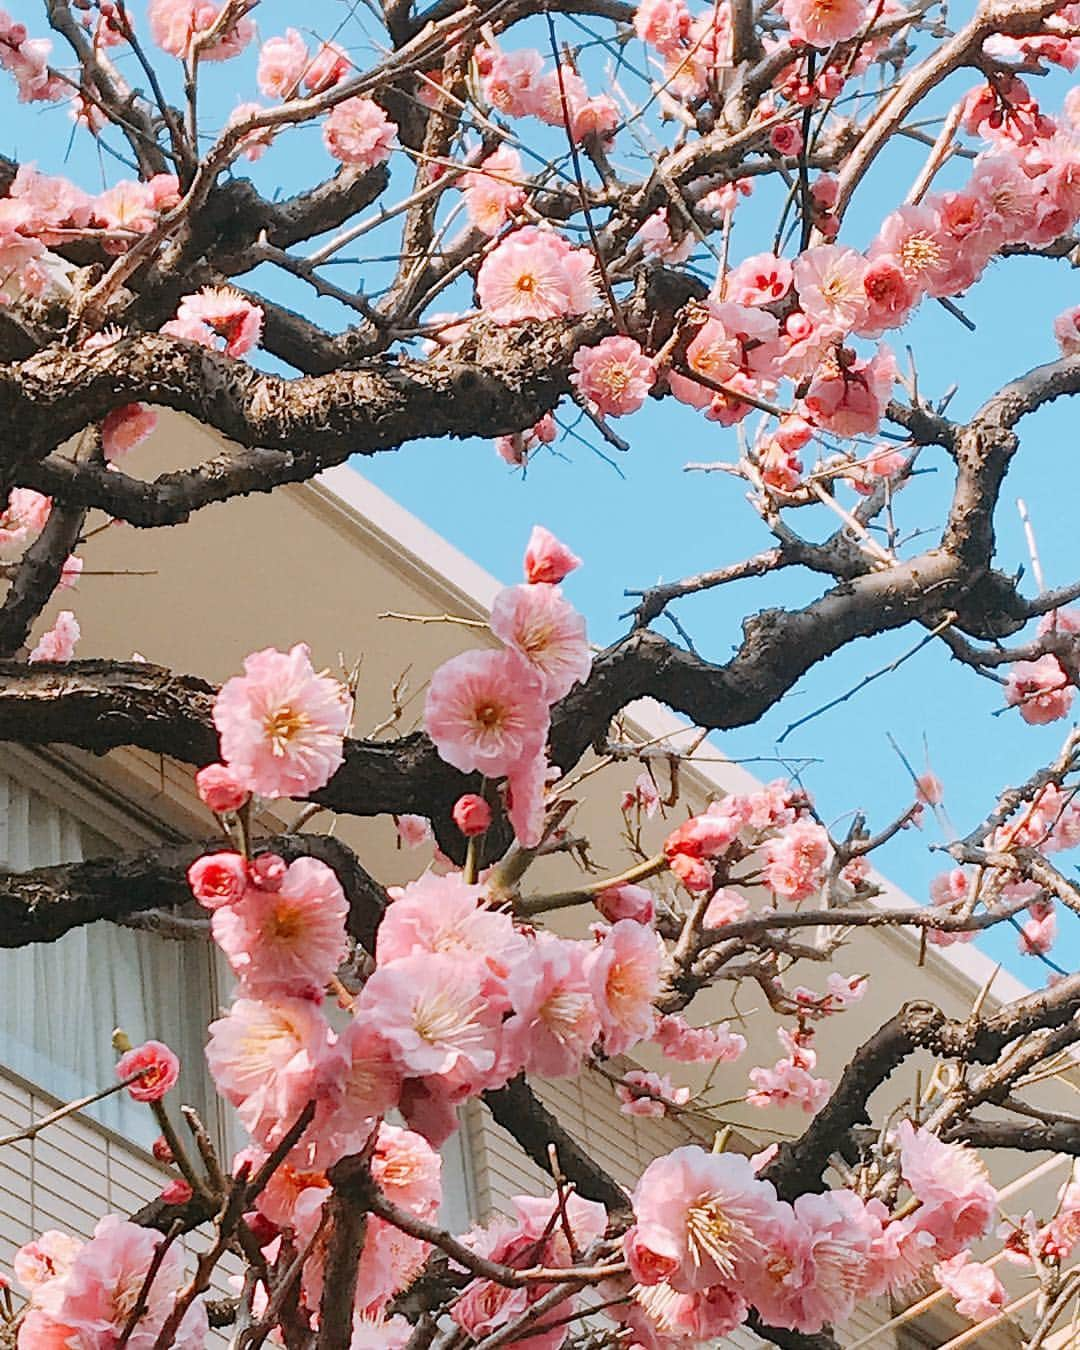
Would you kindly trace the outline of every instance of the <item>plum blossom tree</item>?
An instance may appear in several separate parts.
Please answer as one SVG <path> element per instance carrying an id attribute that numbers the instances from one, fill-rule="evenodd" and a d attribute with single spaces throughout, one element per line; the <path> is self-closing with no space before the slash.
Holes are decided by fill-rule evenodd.
<path id="1" fill-rule="evenodd" d="M 212 1319 L 246 1349 L 274 1336 L 292 1350 L 629 1344 L 659 1350 L 717 1339 L 745 1324 L 782 1347 L 828 1350 L 862 1301 L 938 1284 L 970 1318 L 994 1317 L 1006 1302 L 996 1256 L 1024 1265 L 1039 1290 L 1028 1350 L 1042 1346 L 1080 1291 L 1080 1191 L 1067 1185 L 1053 1213 L 1014 1215 L 995 1257 L 975 1260 L 976 1243 L 1002 1234 L 985 1156 L 995 1148 L 1080 1153 L 1077 1119 L 1031 1105 L 1026 1087 L 1080 1042 L 1080 975 L 1057 965 L 1045 988 L 962 1022 L 903 999 L 834 1082 L 818 1074 L 818 1044 L 867 988 L 829 966 L 853 929 L 892 925 L 944 946 L 1013 923 L 1027 952 L 1054 951 L 1058 908 L 1080 911 L 1080 889 L 1051 856 L 1080 844 L 1080 736 L 1070 732 L 1052 763 L 1002 794 L 949 852 L 925 905 L 880 908 L 869 855 L 942 801 L 942 784 L 926 773 L 903 815 L 873 832 L 862 817 L 835 835 L 799 785 L 782 780 L 669 819 L 660 850 L 643 848 L 642 821 L 678 810 L 677 750 L 621 741 L 612 724 L 631 701 L 651 694 L 707 732 L 752 725 L 814 666 L 853 640 L 908 626 L 1002 688 L 1009 715 L 1037 725 L 1066 718 L 1080 677 L 1080 584 L 1028 595 L 998 564 L 994 512 L 1027 415 L 1080 389 L 1077 308 L 1053 324 L 1062 358 L 1017 375 L 964 422 L 924 396 L 890 346 L 920 308 L 945 306 L 1018 253 L 1074 260 L 1080 211 L 1080 87 L 1043 107 L 1027 80 L 1080 62 L 1080 6 L 1058 0 L 982 0 L 955 31 L 928 0 L 706 0 L 381 1 L 376 60 L 295 26 L 258 35 L 259 0 L 49 0 L 22 21 L 0 12 L 0 60 L 20 101 L 67 108 L 79 146 L 99 143 L 110 180 L 98 193 L 27 162 L 0 163 L 0 475 L 0 739 L 14 743 L 151 749 L 188 764 L 219 836 L 205 845 L 0 875 L 1 944 L 51 941 L 77 925 L 195 899 L 237 979 L 234 1001 L 208 1029 L 208 1068 L 250 1142 L 224 1161 L 190 1109 L 190 1143 L 173 1120 L 177 1059 L 163 1043 L 119 1044 L 116 1085 L 154 1112 L 173 1181 L 146 1211 L 104 1216 L 89 1242 L 47 1231 L 21 1249 L 0 1311 L 19 1350 L 197 1350 Z M 422 731 L 373 741 L 350 737 L 350 689 L 313 667 L 306 646 L 253 652 L 223 688 L 138 661 L 79 660 L 77 602 L 32 639 L 49 597 L 77 582 L 90 510 L 141 529 L 178 528 L 209 504 L 306 480 L 353 455 L 402 454 L 421 437 L 486 437 L 515 466 L 557 438 L 568 406 L 614 447 L 613 420 L 673 399 L 728 429 L 734 475 L 773 543 L 759 554 L 641 592 L 622 639 L 596 653 L 561 584 L 582 560 L 541 526 L 525 539 L 524 578 L 494 600 L 489 642 L 430 671 Z M 653 1117 L 694 1108 L 679 1065 L 737 1065 L 747 1042 L 730 1024 L 701 1024 L 699 994 L 722 981 L 755 988 L 781 1019 L 777 1062 L 731 1068 L 751 1109 L 801 1108 L 806 1128 L 749 1157 L 737 1139 L 657 1157 L 627 1192 L 541 1103 L 528 1079 L 606 1072 L 615 1109 Z M 552 1190 L 468 1235 L 440 1225 L 440 1148 L 475 1097 L 552 1178 Z M 626 868 L 554 896 L 533 885 L 533 862 L 572 847 L 565 790 L 586 754 L 641 764 L 634 789 L 607 805 L 627 844 Z M 252 804 L 279 797 L 348 815 L 394 815 L 405 839 L 436 835 L 436 866 L 390 893 L 330 831 L 257 838 Z M 654 629 L 672 601 L 789 568 L 821 581 L 810 604 L 750 614 L 731 659 L 714 664 Z M 206 462 L 144 480 L 123 466 L 165 408 L 220 432 L 225 448 Z M 290 197 L 274 193 L 274 157 L 302 128 L 318 128 L 331 170 Z M 386 287 L 376 296 L 334 280 L 342 249 L 368 233 L 393 242 Z M 950 469 L 934 531 L 900 532 L 902 495 L 926 456 Z M 906 197 L 868 202 L 863 179 L 905 139 L 927 153 Z M 919 1051 L 941 1065 L 924 1095 L 882 1119 L 874 1092 Z M 750 195 L 777 201 L 774 245 L 741 255 L 736 224 Z M 282 277 L 349 316 L 334 330 L 285 305 Z M 219 63 L 232 62 L 254 96 L 212 117 Z M 227 1250 L 248 1266 L 235 1300 L 203 1297 Z M 213 1237 L 190 1273 L 176 1238 L 209 1221 Z M 562 936 L 553 915 L 574 906 L 596 918 L 588 938 Z M 795 526 L 804 507 L 830 510 L 835 529 L 823 540 Z M 848 212 L 856 198 L 875 214 L 870 241 L 857 248 Z M 647 1046 L 666 1071 L 616 1070 L 617 1058 Z M 960 82 L 951 108 L 932 101 L 945 81 Z"/>

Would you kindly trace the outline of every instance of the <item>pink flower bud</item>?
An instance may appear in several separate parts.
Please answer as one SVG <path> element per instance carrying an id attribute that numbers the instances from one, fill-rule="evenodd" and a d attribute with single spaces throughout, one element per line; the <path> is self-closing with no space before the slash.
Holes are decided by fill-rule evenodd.
<path id="1" fill-rule="evenodd" d="M 181 1064 L 174 1052 L 161 1042 L 151 1040 L 129 1051 L 120 1058 L 116 1065 L 116 1077 L 122 1081 L 138 1074 L 138 1078 L 128 1085 L 128 1092 L 135 1101 L 152 1102 L 161 1100 L 177 1081 Z"/>
<path id="2" fill-rule="evenodd" d="M 225 851 L 201 856 L 188 869 L 187 880 L 196 899 L 209 910 L 238 902 L 248 888 L 248 868 L 245 860 L 239 853 Z"/>
<path id="3" fill-rule="evenodd" d="M 625 918 L 645 925 L 651 924 L 655 915 L 655 903 L 651 892 L 646 887 L 630 884 L 610 888 L 599 895 L 595 902 L 597 910 L 612 924 Z"/>
<path id="4" fill-rule="evenodd" d="M 788 122 L 775 126 L 770 133 L 770 144 L 781 155 L 787 157 L 795 157 L 800 153 L 803 147 L 803 139 L 800 129 L 795 123 Z"/>
<path id="5" fill-rule="evenodd" d="M 558 584 L 573 570 L 580 566 L 581 560 L 544 527 L 537 525 L 533 529 L 524 557 L 524 569 L 527 582 Z"/>
<path id="6" fill-rule="evenodd" d="M 199 771 L 195 776 L 196 787 L 200 798 L 207 807 L 216 814 L 222 814 L 239 810 L 249 798 L 249 792 L 237 779 L 229 768 L 222 764 L 212 764 Z"/>
<path id="7" fill-rule="evenodd" d="M 275 892 L 280 890 L 287 871 L 287 865 L 284 859 L 274 853 L 266 852 L 255 857 L 248 866 L 248 874 L 253 885 L 265 891 Z"/>
<path id="8" fill-rule="evenodd" d="M 193 1193 L 192 1188 L 188 1182 L 182 1178 L 176 1178 L 165 1186 L 161 1192 L 160 1197 L 163 1203 L 181 1205 L 187 1203 L 192 1197 Z"/>
<path id="9" fill-rule="evenodd" d="M 454 806 L 452 814 L 455 823 L 463 835 L 470 837 L 484 834 L 491 824 L 492 814 L 489 804 L 479 795 L 469 793 L 460 797 Z"/>
<path id="10" fill-rule="evenodd" d="M 152 1153 L 156 1160 L 166 1165 L 170 1165 L 175 1162 L 175 1158 L 171 1148 L 164 1136 L 159 1136 L 154 1142 L 152 1146 Z"/>

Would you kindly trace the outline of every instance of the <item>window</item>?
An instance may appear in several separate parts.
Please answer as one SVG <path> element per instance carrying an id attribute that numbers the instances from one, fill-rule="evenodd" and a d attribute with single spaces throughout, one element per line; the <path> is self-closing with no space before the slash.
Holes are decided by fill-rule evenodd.
<path id="1" fill-rule="evenodd" d="M 178 940 L 104 921 L 73 930 L 56 942 L 0 951 L 0 1064 L 65 1101 L 94 1092 L 114 1082 L 113 1028 L 122 1027 L 136 1044 L 151 1037 L 168 1043 L 180 1057 L 182 1099 L 196 1107 L 213 1133 L 220 1135 L 222 1124 L 207 1078 L 203 1049 L 206 1026 L 219 1005 L 211 944 L 198 939 Z M 37 772 L 36 757 L 6 756 L 0 775 L 0 867 L 20 871 L 153 845 L 153 837 L 132 822 L 127 830 L 119 813 L 85 792 L 68 791 L 56 773 Z M 129 1139 L 148 1146 L 158 1133 L 149 1110 L 121 1092 L 87 1108 L 87 1114 Z"/>

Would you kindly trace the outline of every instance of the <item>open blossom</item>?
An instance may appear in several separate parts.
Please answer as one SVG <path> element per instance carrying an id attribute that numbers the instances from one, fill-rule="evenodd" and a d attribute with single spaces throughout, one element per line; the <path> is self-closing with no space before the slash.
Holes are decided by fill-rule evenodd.
<path id="1" fill-rule="evenodd" d="M 251 791 L 270 798 L 306 794 L 324 786 L 343 761 L 343 737 L 348 721 L 347 693 L 337 681 L 314 673 L 307 644 L 297 644 L 286 654 L 271 648 L 249 655 L 244 662 L 245 675 L 228 680 L 215 699 L 213 718 L 220 736 L 222 757 L 239 782 Z"/>
<path id="2" fill-rule="evenodd" d="M 585 620 L 563 596 L 557 587 L 544 583 L 526 583 L 504 588 L 496 597 L 492 607 L 491 631 L 525 660 L 540 679 L 543 698 L 550 704 L 564 697 L 574 684 L 587 679 L 591 666 L 591 654 L 586 636 Z"/>
<path id="3" fill-rule="evenodd" d="M 858 326 L 865 316 L 868 302 L 863 283 L 867 268 L 866 259 L 852 249 L 830 244 L 808 248 L 798 256 L 793 267 L 793 275 L 802 310 L 812 319 L 841 335 Z"/>
<path id="4" fill-rule="evenodd" d="M 225 353 L 236 358 L 242 357 L 259 343 L 262 329 L 263 311 L 231 286 L 205 287 L 198 292 L 184 297 L 178 307 L 176 320 L 163 326 L 162 331 L 207 346 L 213 346 L 215 336 L 223 341 Z"/>
<path id="5" fill-rule="evenodd" d="M 284 36 L 270 38 L 261 45 L 256 78 L 260 92 L 267 98 L 289 99 L 293 96 L 308 64 L 308 51 L 302 35 L 294 28 L 289 27 Z"/>
<path id="6" fill-rule="evenodd" d="M 377 963 L 382 966 L 403 958 L 425 953 L 439 953 L 483 960 L 492 972 L 502 977 L 525 950 L 525 940 L 515 928 L 509 913 L 488 906 L 483 886 L 467 884 L 460 873 L 439 874 L 429 871 L 402 889 L 384 914 L 377 933 L 375 954 Z"/>
<path id="7" fill-rule="evenodd" d="M 781 10 L 788 23 L 792 38 L 819 48 L 827 48 L 838 42 L 854 37 L 867 20 L 867 7 L 864 0 L 783 0 Z"/>
<path id="8" fill-rule="evenodd" d="M 563 315 L 579 314 L 590 308 L 595 298 L 594 258 L 590 250 L 573 248 L 555 231 L 528 226 L 506 236 L 484 259 L 477 276 L 477 291 L 481 307 L 496 324 L 532 319 L 546 320 Z"/>
<path id="9" fill-rule="evenodd" d="M 52 503 L 50 498 L 31 489 L 14 488 L 10 491 L 4 511 L 0 511 L 0 560 L 9 561 L 23 551 L 40 533 L 49 517 Z"/>
<path id="10" fill-rule="evenodd" d="M 652 1004 L 660 989 L 661 955 L 657 937 L 649 928 L 626 918 L 615 924 L 598 947 L 586 959 L 586 972 L 600 1018 L 605 1050 L 608 1055 L 620 1054 L 653 1034 L 657 1016 Z"/>
<path id="11" fill-rule="evenodd" d="M 798 901 L 806 898 L 820 888 L 824 878 L 824 868 L 832 851 L 826 830 L 810 818 L 802 818 L 786 828 L 779 837 L 767 843 L 765 852 L 764 881 L 775 893 L 787 899 Z"/>
<path id="12" fill-rule="evenodd" d="M 727 278 L 724 293 L 726 298 L 744 306 L 769 304 L 784 297 L 790 291 L 793 280 L 792 263 L 771 253 L 761 253 L 746 259 L 731 271 Z"/>
<path id="13" fill-rule="evenodd" d="M 629 337 L 607 337 L 594 346 L 579 348 L 574 355 L 571 382 L 582 396 L 594 405 L 601 414 L 620 416 L 637 411 L 642 407 L 655 380 L 653 361 L 644 354 L 639 343 Z"/>
<path id="14" fill-rule="evenodd" d="M 160 1101 L 178 1080 L 180 1065 L 178 1058 L 168 1046 L 158 1041 L 152 1040 L 130 1050 L 119 1059 L 115 1067 L 116 1077 L 122 1081 L 138 1073 L 138 1078 L 128 1085 L 128 1092 L 134 1100 L 142 1102 Z"/>
<path id="15" fill-rule="evenodd" d="M 704 928 L 717 928 L 738 920 L 746 913 L 749 907 L 748 902 L 742 894 L 732 888 L 721 887 L 714 893 L 704 914 L 703 923 Z"/>
<path id="16" fill-rule="evenodd" d="M 897 1128 L 903 1179 L 921 1204 L 911 1217 L 920 1231 L 929 1233 L 938 1245 L 939 1255 L 949 1257 L 984 1235 L 997 1211 L 997 1193 L 989 1181 L 984 1163 L 974 1150 L 964 1145 L 945 1143 L 925 1129 L 905 1120 Z"/>
<path id="17" fill-rule="evenodd" d="M 490 103 L 501 112 L 511 117 L 525 116 L 533 112 L 544 63 L 541 54 L 532 48 L 507 53 L 495 52 L 483 81 L 484 94 Z"/>
<path id="18" fill-rule="evenodd" d="M 729 1062 L 739 1058 L 746 1048 L 746 1039 L 737 1033 L 731 1032 L 726 1022 L 713 1027 L 692 1027 L 679 1015 L 668 1015 L 660 1018 L 653 1039 L 667 1057 L 680 1062 Z"/>
<path id="19" fill-rule="evenodd" d="M 874 1233 L 880 1230 L 880 1223 L 867 1215 L 863 1201 L 850 1190 L 840 1189 L 819 1194 L 800 1195 L 791 1206 L 781 1206 L 768 1253 L 750 1268 L 746 1294 L 768 1324 L 813 1335 L 828 1325 L 840 1325 L 853 1315 Z"/>
<path id="20" fill-rule="evenodd" d="M 357 1015 L 370 1020 L 390 1046 L 402 1071 L 408 1075 L 448 1074 L 456 1070 L 467 1077 L 485 1075 L 495 1066 L 503 1004 L 491 996 L 491 979 L 482 960 L 436 952 L 400 958 L 376 969 L 361 991 Z"/>
<path id="21" fill-rule="evenodd" d="M 473 225 L 490 236 L 495 236 L 506 222 L 518 211 L 525 201 L 524 174 L 520 156 L 511 146 L 503 145 L 486 157 L 478 168 L 464 175 L 461 181 L 468 216 Z"/>
<path id="22" fill-rule="evenodd" d="M 686 41 L 690 32 L 691 17 L 684 0 L 640 0 L 634 15 L 634 26 L 636 34 L 642 41 L 655 47 L 663 55 L 674 55 Z"/>
<path id="23" fill-rule="evenodd" d="M 15 1279 L 31 1296 L 32 1300 L 36 1301 L 37 1291 L 42 1288 L 50 1281 L 63 1278 L 83 1245 L 82 1241 L 58 1230 L 45 1230 L 39 1237 L 24 1245 L 15 1253 L 12 1264 Z"/>
<path id="24" fill-rule="evenodd" d="M 479 771 L 490 777 L 503 776 L 520 761 L 536 755 L 547 739 L 548 711 L 543 682 L 537 670 L 513 649 L 498 651 L 469 651 L 448 660 L 434 672 L 429 685 L 424 714 L 425 728 L 443 759 L 463 772 Z"/>
<path id="25" fill-rule="evenodd" d="M 238 900 L 215 908 L 211 930 L 247 994 L 265 996 L 318 997 L 344 957 L 347 949 L 345 925 L 349 907 L 334 871 L 317 858 L 302 857 L 290 864 L 278 890 L 269 891 L 252 887 Z"/>
<path id="26" fill-rule="evenodd" d="M 102 447 L 107 460 L 112 461 L 127 453 L 143 442 L 155 429 L 157 421 L 157 412 L 141 403 L 131 403 L 112 410 L 101 423 Z"/>
<path id="27" fill-rule="evenodd" d="M 194 37 L 211 29 L 217 22 L 224 6 L 221 0 L 149 0 L 148 13 L 151 35 L 156 44 L 171 55 L 185 60 L 189 55 Z M 245 15 L 236 19 L 211 42 L 200 47 L 200 59 L 214 61 L 228 59 L 240 53 L 251 40 L 255 32 L 254 21 Z"/>
<path id="28" fill-rule="evenodd" d="M 753 1086 L 747 1093 L 746 1102 L 759 1108 L 797 1106 L 808 1114 L 815 1114 L 827 1101 L 831 1092 L 830 1080 L 813 1077 L 808 1068 L 791 1058 L 780 1058 L 772 1068 L 756 1067 L 750 1070 L 749 1076 Z"/>
<path id="29" fill-rule="evenodd" d="M 651 774 L 644 770 L 636 779 L 632 788 L 624 792 L 620 804 L 621 812 L 641 811 L 650 819 L 655 816 L 660 806 L 660 796 Z"/>
<path id="30" fill-rule="evenodd" d="M 568 1076 L 578 1071 L 599 1035 L 600 1023 L 585 967 L 587 948 L 582 944 L 541 933 L 532 944 L 528 958 L 518 962 L 508 977 L 507 992 L 515 1010 L 504 1026 L 504 1065 L 511 1073 L 520 1069 L 550 1077 Z"/>
<path id="31" fill-rule="evenodd" d="M 159 1233 L 110 1214 L 99 1221 L 92 1237 L 76 1254 L 46 1315 L 56 1326 L 70 1328 L 69 1339 L 59 1338 L 56 1346 L 107 1347 L 118 1343 L 141 1296 L 144 1300 L 144 1310 L 128 1343 L 135 1350 L 151 1350 L 185 1280 L 185 1254 L 178 1243 L 161 1254 L 158 1250 L 164 1239 Z M 205 1339 L 208 1324 L 205 1304 L 199 1299 L 187 1310 L 174 1341 L 185 1350 L 199 1350 Z M 25 1324 L 18 1340 L 23 1350 L 51 1344 L 49 1340 L 25 1335 Z M 159 1261 L 155 1278 L 144 1291 L 147 1274 L 155 1258 Z"/>
<path id="32" fill-rule="evenodd" d="M 684 1086 L 676 1087 L 668 1076 L 640 1070 L 632 1070 L 625 1074 L 622 1082 L 616 1086 L 616 1094 L 621 1103 L 620 1110 L 623 1114 L 654 1118 L 661 1118 L 667 1114 L 668 1106 L 684 1106 L 690 1099 L 690 1089 Z"/>
<path id="33" fill-rule="evenodd" d="M 624 1251 L 635 1280 L 646 1286 L 665 1281 L 678 1291 L 692 1294 L 720 1285 L 739 1287 L 753 1266 L 765 1256 L 779 1207 L 773 1186 L 755 1176 L 749 1161 L 740 1155 L 709 1153 L 695 1145 L 678 1148 L 648 1165 L 633 1192 L 632 1202 L 636 1223 L 624 1239 Z"/>
<path id="34" fill-rule="evenodd" d="M 312 1132 L 315 1160 L 322 1166 L 329 1166 L 339 1158 L 360 1150 L 368 1140 L 373 1120 L 398 1105 L 402 1087 L 402 1075 L 393 1049 L 373 1022 L 365 1017 L 357 1017 L 350 1022 L 322 1062 L 316 1115 Z"/>
<path id="35" fill-rule="evenodd" d="M 64 610 L 57 614 L 53 627 L 42 636 L 28 657 L 29 663 L 46 662 L 67 662 L 73 658 L 75 646 L 81 634 L 80 626 L 72 611 Z"/>
<path id="36" fill-rule="evenodd" d="M 964 1251 L 934 1267 L 934 1278 L 954 1298 L 957 1312 L 973 1321 L 979 1322 L 996 1316 L 1004 1306 L 1007 1296 L 1004 1287 L 990 1266 L 971 1260 L 968 1252 Z"/>
<path id="37" fill-rule="evenodd" d="M 334 158 L 346 164 L 369 169 L 384 162 L 389 157 L 396 130 L 395 124 L 387 119 L 381 107 L 371 99 L 359 96 L 344 100 L 331 110 L 323 125 L 323 139 L 327 149 Z"/>
<path id="38" fill-rule="evenodd" d="M 241 1123 L 261 1146 L 271 1148 L 287 1131 L 315 1092 L 318 1072 L 330 1045 L 330 1029 L 322 1013 L 312 1000 L 281 997 L 263 1001 L 246 998 L 237 999 L 226 1014 L 210 1025 L 206 1057 L 214 1081 L 222 1095 L 237 1108 Z"/>
<path id="39" fill-rule="evenodd" d="M 402 814 L 395 817 L 395 822 L 399 839 L 404 846 L 410 848 L 416 848 L 429 841 L 432 837 L 432 830 L 430 822 L 426 817 L 413 814 Z"/>
<path id="40" fill-rule="evenodd" d="M 1033 661 L 1016 662 L 1010 667 L 1005 689 L 1005 700 L 1008 705 L 1018 707 L 1022 720 L 1033 725 L 1042 725 L 1059 719 L 1067 715 L 1075 693 L 1068 676 L 1057 657 L 1048 653 Z"/>
<path id="41" fill-rule="evenodd" d="M 831 351 L 819 364 L 804 399 L 805 408 L 818 425 L 841 436 L 875 433 L 889 399 L 896 376 L 895 358 L 886 346 L 880 346 L 877 353 L 870 359 L 858 358 L 847 348 Z"/>

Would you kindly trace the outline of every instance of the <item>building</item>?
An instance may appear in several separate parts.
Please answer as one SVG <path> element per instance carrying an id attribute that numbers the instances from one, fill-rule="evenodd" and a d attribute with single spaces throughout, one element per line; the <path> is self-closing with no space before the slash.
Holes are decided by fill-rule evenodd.
<path id="1" fill-rule="evenodd" d="M 79 656 L 127 657 L 135 650 L 151 662 L 220 682 L 235 672 L 249 650 L 308 641 L 317 667 L 361 666 L 356 734 L 407 732 L 419 721 L 426 677 L 443 659 L 484 639 L 473 629 L 383 616 L 445 614 L 484 619 L 498 583 L 349 468 L 341 466 L 314 482 L 209 508 L 178 529 L 139 532 L 124 524 L 101 529 L 81 551 L 87 570 L 73 602 L 83 631 Z M 64 1100 L 104 1087 L 112 1078 L 111 1030 L 121 1024 L 136 1041 L 153 1036 L 170 1042 L 184 1061 L 183 1089 L 228 1153 L 232 1127 L 207 1086 L 201 1051 L 203 1030 L 227 990 L 227 975 L 205 939 L 178 936 L 167 922 L 158 929 L 99 923 L 51 944 L 0 953 L 4 994 L 0 1033 L 0 1133 L 17 1133 Z M 0 749 L 0 866 L 15 870 L 212 835 L 212 822 L 194 794 L 190 769 L 141 752 L 119 751 L 101 759 L 60 746 L 35 754 L 7 744 Z M 107 1209 L 130 1213 L 162 1187 L 163 1175 L 146 1149 L 156 1132 L 146 1110 L 115 1094 L 0 1154 L 0 1268 L 32 1233 L 53 1226 L 84 1236 Z M 872 976 L 858 1015 L 839 1019 L 820 1070 L 835 1079 L 847 1053 L 906 998 L 927 997 L 953 1016 L 965 1016 L 992 975 L 989 1004 L 1021 993 L 1020 985 L 972 947 L 951 947 L 918 966 L 916 941 L 902 932 L 861 930 L 840 958 L 841 969 Z M 659 1121 L 621 1115 L 606 1079 L 590 1075 L 539 1087 L 564 1124 L 622 1182 L 629 1184 L 652 1157 L 694 1137 L 709 1142 L 712 1124 L 694 1115 Z M 475 1101 L 447 1153 L 447 1220 L 460 1229 L 500 1208 L 513 1193 L 550 1187 Z M 939 1299 L 919 1317 L 888 1327 L 893 1309 L 868 1306 L 843 1343 L 892 1350 L 917 1346 L 958 1347 L 965 1324 Z M 620 871 L 617 800 L 638 770 L 633 764 L 605 769 L 592 780 L 573 822 L 600 866 Z M 337 831 L 384 884 L 409 880 L 425 866 L 430 850 L 402 850 L 390 821 L 340 818 Z M 201 461 L 219 450 L 212 432 L 172 415 L 132 458 L 132 471 L 147 475 Z M 998 1183 L 1020 1186 L 1042 1165 L 1021 1206 L 1041 1208 L 1067 1175 L 1067 1161 L 1004 1155 L 996 1161 Z M 711 756 L 681 773 L 682 801 L 698 809 L 717 794 L 755 786 L 744 770 Z M 775 1017 L 757 1008 L 740 1027 L 751 1043 L 745 1062 L 722 1067 L 722 1099 L 742 1095 L 747 1065 L 776 1059 Z M 686 728 L 657 704 L 634 707 L 627 735 L 678 743 Z M 730 991 L 720 987 L 694 1007 L 697 1021 L 731 1017 Z M 1008 1321 L 981 1330 L 978 1343 L 989 1350 L 1020 1344 L 1015 1324 Z M 570 886 L 579 874 L 568 858 L 544 861 L 552 890 Z M 741 1134 L 756 1145 L 765 1119 L 744 1106 L 730 1113 Z M 906 1070 L 886 1089 L 897 1102 L 915 1090 L 914 1070 Z M 288 803 L 261 822 L 269 832 L 296 817 Z M 803 1117 L 782 1121 L 770 1113 L 769 1124 L 799 1131 Z M 882 904 L 912 903 L 886 884 Z M 41 626 L 72 598 L 55 598 Z M 753 1335 L 738 1333 L 731 1344 L 757 1345 Z M 1071 1086 L 1051 1084 L 1048 1091 L 1070 1098 Z M 588 920 L 569 911 L 570 927 Z"/>

